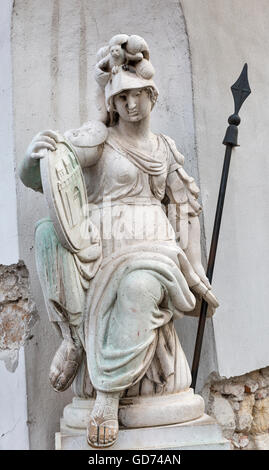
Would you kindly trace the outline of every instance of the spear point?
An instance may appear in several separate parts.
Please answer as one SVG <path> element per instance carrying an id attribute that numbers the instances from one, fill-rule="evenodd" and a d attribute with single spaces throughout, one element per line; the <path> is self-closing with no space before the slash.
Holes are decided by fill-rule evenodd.
<path id="1" fill-rule="evenodd" d="M 241 107 L 243 103 L 249 95 L 251 91 L 248 80 L 248 67 L 246 62 L 239 77 L 235 83 L 231 86 L 231 90 L 233 95 L 234 103 L 234 114 L 231 115 L 228 120 L 229 125 L 227 129 L 223 143 L 225 145 L 238 146 L 237 140 L 238 134 L 238 125 L 240 124 L 241 120 L 238 114 Z"/>

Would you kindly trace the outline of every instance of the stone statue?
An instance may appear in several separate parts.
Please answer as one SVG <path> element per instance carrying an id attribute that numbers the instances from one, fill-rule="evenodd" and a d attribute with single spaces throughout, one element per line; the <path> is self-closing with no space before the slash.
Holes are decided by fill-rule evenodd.
<path id="1" fill-rule="evenodd" d="M 36 263 L 50 321 L 61 334 L 62 342 L 53 359 L 50 370 L 50 381 L 56 391 L 66 390 L 72 383 L 75 396 L 95 401 L 87 423 L 87 441 L 93 447 L 109 447 L 116 441 L 119 429 L 118 415 L 122 425 L 135 427 L 177 423 L 202 416 L 204 409 L 203 400 L 190 389 L 191 377 L 189 367 L 175 331 L 173 320 L 185 314 L 196 315 L 198 302 L 203 298 L 209 303 L 209 314 L 213 314 L 218 304 L 201 263 L 198 189 L 194 181 L 183 169 L 184 159 L 172 139 L 165 135 L 155 135 L 150 129 L 150 114 L 159 93 L 152 78 L 154 71 L 149 59 L 149 49 L 143 38 L 121 34 L 112 38 L 110 43 L 98 52 L 95 76 L 99 88 L 98 103 L 104 119 L 89 122 L 62 135 L 53 131 L 40 132 L 33 140 L 27 150 L 20 172 L 22 182 L 36 191 L 44 192 L 48 202 L 50 217 L 37 222 L 35 237 Z M 143 412 L 139 412 L 139 403 L 145 399 L 149 400 Z M 136 414 L 128 404 L 137 404 Z"/>

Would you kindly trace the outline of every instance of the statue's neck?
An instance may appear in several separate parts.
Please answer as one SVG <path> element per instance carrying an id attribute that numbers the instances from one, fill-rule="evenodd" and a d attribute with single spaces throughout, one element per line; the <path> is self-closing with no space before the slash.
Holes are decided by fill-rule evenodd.
<path id="1" fill-rule="evenodd" d="M 141 141 L 147 142 L 151 135 L 150 126 L 150 116 L 147 117 L 137 122 L 130 122 L 120 119 L 115 129 L 120 138 L 134 142 Z"/>

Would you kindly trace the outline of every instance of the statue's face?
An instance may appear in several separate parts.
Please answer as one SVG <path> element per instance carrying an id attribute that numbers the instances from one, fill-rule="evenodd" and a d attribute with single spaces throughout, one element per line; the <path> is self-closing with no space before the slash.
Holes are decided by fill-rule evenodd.
<path id="1" fill-rule="evenodd" d="M 114 97 L 114 104 L 117 111 L 121 119 L 131 122 L 135 122 L 139 121 L 143 119 L 149 115 L 151 111 L 152 105 L 150 97 L 146 89 L 141 88 L 139 89 L 134 89 L 126 90 L 120 93 Z"/>

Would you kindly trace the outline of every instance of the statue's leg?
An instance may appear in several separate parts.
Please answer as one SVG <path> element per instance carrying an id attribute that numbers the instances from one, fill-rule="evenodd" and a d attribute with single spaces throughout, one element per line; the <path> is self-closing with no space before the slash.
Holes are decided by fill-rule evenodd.
<path id="1" fill-rule="evenodd" d="M 74 379 L 82 359 L 83 352 L 83 348 L 81 340 L 82 335 L 81 332 L 82 328 L 81 321 L 85 294 L 81 285 L 73 256 L 70 252 L 61 245 L 57 237 L 52 221 L 49 219 L 43 219 L 36 225 L 35 240 L 36 263 L 40 281 L 46 305 L 50 321 L 56 327 L 62 338 L 62 342 L 55 355 L 51 365 L 49 377 L 53 387 L 57 391 L 64 391 L 70 386 Z"/>
<path id="2" fill-rule="evenodd" d="M 157 327 L 163 325 L 165 315 L 158 307 L 163 298 L 164 290 L 160 281 L 150 273 L 146 271 L 138 270 L 127 275 L 122 279 L 117 292 L 117 298 L 110 317 L 110 322 L 113 326 L 111 330 L 107 332 L 107 342 L 111 342 L 111 353 L 122 351 L 124 364 L 118 372 L 120 376 L 125 374 L 128 367 L 132 370 L 136 369 L 141 372 L 142 369 L 146 370 L 150 362 L 151 358 L 147 353 L 149 344 L 154 342 Z M 106 447 L 112 445 L 116 440 L 118 433 L 118 409 L 120 392 L 106 392 L 97 390 L 97 395 L 95 405 L 90 418 L 87 430 L 87 437 L 89 444 L 95 447 Z M 128 363 L 124 358 L 124 353 L 131 348 L 140 348 L 143 343 L 146 345 L 144 351 Z"/>

